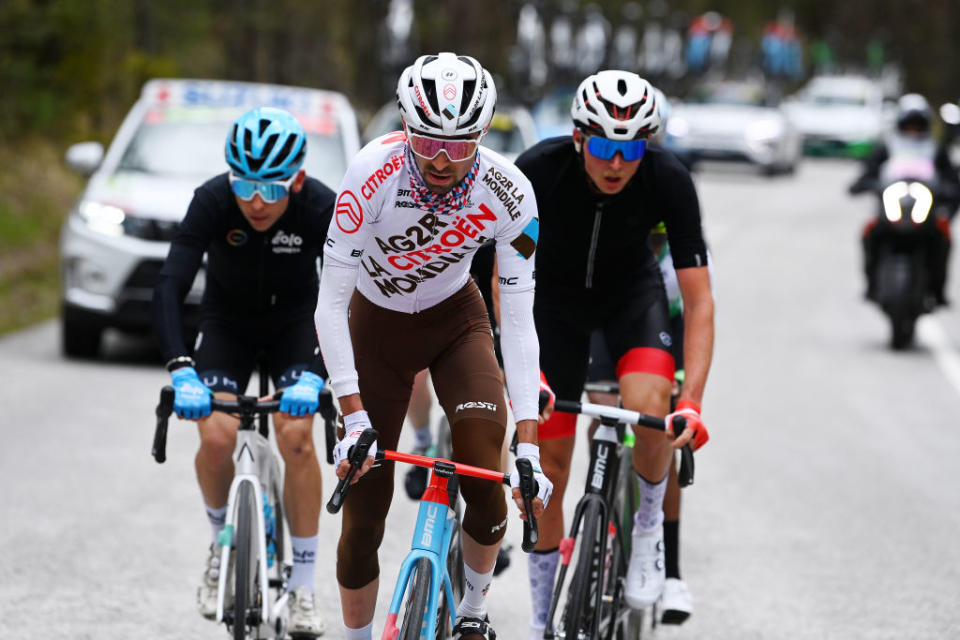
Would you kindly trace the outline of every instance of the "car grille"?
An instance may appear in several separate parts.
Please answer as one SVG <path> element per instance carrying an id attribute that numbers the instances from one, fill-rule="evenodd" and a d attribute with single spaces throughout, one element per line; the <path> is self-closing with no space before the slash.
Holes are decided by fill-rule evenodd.
<path id="1" fill-rule="evenodd" d="M 158 281 L 159 277 L 160 271 L 164 263 L 162 260 L 143 260 L 137 266 L 127 280 L 124 286 L 125 289 L 147 289 L 152 290 Z"/>
<path id="2" fill-rule="evenodd" d="M 126 235 L 145 240 L 171 242 L 179 226 L 178 222 L 166 220 L 158 220 L 127 215 L 123 223 L 124 231 Z"/>

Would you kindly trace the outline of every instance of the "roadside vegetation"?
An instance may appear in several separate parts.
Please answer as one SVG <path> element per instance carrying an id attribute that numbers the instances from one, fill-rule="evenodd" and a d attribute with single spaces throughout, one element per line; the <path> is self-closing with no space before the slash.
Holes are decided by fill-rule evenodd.
<path id="1" fill-rule="evenodd" d="M 82 180 L 65 167 L 60 150 L 48 141 L 38 139 L 0 147 L 0 217 L 0 335 L 53 316 L 57 312 L 58 296 L 57 237 L 61 223 L 82 186 Z"/>

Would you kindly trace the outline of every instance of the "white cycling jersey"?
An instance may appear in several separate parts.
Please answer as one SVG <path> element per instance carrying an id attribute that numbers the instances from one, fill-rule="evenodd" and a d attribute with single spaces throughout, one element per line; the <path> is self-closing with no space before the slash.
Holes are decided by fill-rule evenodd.
<path id="1" fill-rule="evenodd" d="M 396 132 L 371 141 L 352 161 L 343 180 L 327 236 L 316 317 L 320 347 L 338 397 L 359 392 L 346 311 L 354 286 L 366 298 L 378 306 L 405 313 L 416 313 L 438 304 L 467 285 L 473 253 L 490 238 L 496 242 L 501 299 L 501 340 L 507 384 L 516 420 L 536 419 L 539 384 L 539 350 L 533 321 L 534 257 L 539 228 L 536 202 L 530 182 L 513 164 L 495 152 L 479 146 L 479 169 L 464 208 L 450 213 L 433 213 L 419 209 L 414 200 L 403 132 Z"/>

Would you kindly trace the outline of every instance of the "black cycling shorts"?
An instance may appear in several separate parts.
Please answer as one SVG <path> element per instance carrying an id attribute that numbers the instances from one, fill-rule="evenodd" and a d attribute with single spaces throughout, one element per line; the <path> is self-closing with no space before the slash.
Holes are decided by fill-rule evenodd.
<path id="1" fill-rule="evenodd" d="M 607 348 L 603 332 L 598 330 L 591 333 L 589 366 L 587 380 L 591 382 L 608 382 L 617 380 L 616 368 Z M 674 357 L 675 367 L 678 372 L 684 368 L 683 359 L 683 344 L 684 326 L 683 315 L 679 314 L 671 320 L 671 327 L 673 342 L 670 351 Z"/>
<path id="2" fill-rule="evenodd" d="M 269 319 L 264 318 L 242 323 L 219 316 L 205 315 L 201 319 L 193 356 L 201 379 L 212 391 L 224 391 L 236 394 L 244 394 L 260 353 L 264 355 L 270 376 L 276 389 L 294 384 L 303 371 L 308 369 L 319 351 L 313 316 L 301 313 L 281 320 L 277 319 L 278 314 Z"/>
<path id="3" fill-rule="evenodd" d="M 673 339 L 666 296 L 660 279 L 651 279 L 650 284 L 618 298 L 619 304 L 587 304 L 552 296 L 549 300 L 538 292 L 534 312 L 540 347 L 541 369 L 557 397 L 566 400 L 579 400 L 588 374 L 591 335 L 595 330 L 603 335 L 611 362 L 615 363 L 614 378 L 633 372 L 653 373 L 674 381 L 675 365 L 672 353 Z M 539 438 L 546 439 L 572 436 L 575 430 L 576 415 L 557 411 L 550 419 L 539 427 Z"/>

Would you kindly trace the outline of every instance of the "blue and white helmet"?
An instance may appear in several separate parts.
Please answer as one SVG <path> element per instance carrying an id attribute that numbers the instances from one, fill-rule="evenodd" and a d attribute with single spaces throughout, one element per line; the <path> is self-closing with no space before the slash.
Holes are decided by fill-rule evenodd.
<path id="1" fill-rule="evenodd" d="M 303 164 L 306 151 L 306 135 L 300 122 L 286 110 L 269 107 L 259 107 L 249 111 L 238 118 L 228 134 L 225 147 L 225 158 L 232 172 L 238 177 L 263 182 L 286 180 L 296 173 Z"/>
<path id="2" fill-rule="evenodd" d="M 457 136 L 468 135 L 485 130 L 491 122 L 495 108 L 497 93 L 491 74 L 473 58 L 448 52 L 442 52 L 437 55 L 423 55 L 403 71 L 398 82 L 397 97 L 402 121 L 412 130 L 431 135 L 446 136 Z"/>

